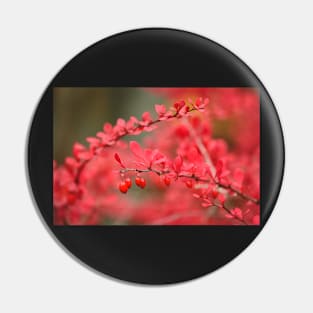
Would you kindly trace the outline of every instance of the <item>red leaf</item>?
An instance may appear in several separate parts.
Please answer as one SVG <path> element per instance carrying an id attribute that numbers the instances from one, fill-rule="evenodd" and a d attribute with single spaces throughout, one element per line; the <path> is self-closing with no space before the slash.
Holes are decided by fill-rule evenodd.
<path id="1" fill-rule="evenodd" d="M 160 117 L 164 116 L 166 112 L 166 107 L 163 105 L 156 104 L 155 106 L 155 110 L 156 112 L 159 116 Z"/>
<path id="2" fill-rule="evenodd" d="M 234 216 L 240 219 L 243 219 L 243 214 L 241 209 L 236 207 L 237 208 L 232 209 L 231 212 L 233 215 Z"/>
<path id="3" fill-rule="evenodd" d="M 99 144 L 99 139 L 92 137 L 87 137 L 86 140 L 88 143 L 96 145 Z"/>
<path id="4" fill-rule="evenodd" d="M 73 146 L 73 154 L 76 159 L 78 159 L 78 157 L 79 153 L 86 150 L 86 147 L 79 143 L 75 143 Z"/>
<path id="5" fill-rule="evenodd" d="M 216 177 L 219 178 L 221 177 L 223 170 L 224 166 L 224 162 L 222 160 L 218 160 L 217 164 L 216 165 Z"/>
<path id="6" fill-rule="evenodd" d="M 121 167 L 125 168 L 125 166 L 122 162 L 120 157 L 117 152 L 116 154 L 115 152 L 114 156 L 115 160 L 121 165 Z"/>
<path id="7" fill-rule="evenodd" d="M 199 98 L 195 101 L 195 106 L 198 107 L 202 104 L 203 100 L 203 98 L 201 97 Z"/>
<path id="8" fill-rule="evenodd" d="M 139 144 L 135 141 L 130 141 L 130 145 L 129 143 L 130 148 L 134 155 L 141 159 L 144 159 L 144 153 L 142 149 Z"/>
<path id="9" fill-rule="evenodd" d="M 214 204 L 208 199 L 204 199 L 204 202 L 201 203 L 201 206 L 205 208 L 212 206 Z"/>
<path id="10" fill-rule="evenodd" d="M 209 102 L 209 99 L 207 98 L 206 97 L 203 101 L 203 97 L 202 99 L 201 97 L 197 99 L 194 106 L 195 106 L 196 109 L 202 112 L 202 110 L 203 112 L 205 108 Z"/>
<path id="11" fill-rule="evenodd" d="M 91 152 L 86 150 L 87 151 L 82 151 L 77 154 L 77 158 L 80 160 L 82 160 L 87 161 L 91 159 L 93 155 L 92 154 Z"/>
<path id="12" fill-rule="evenodd" d="M 148 123 L 152 122 L 152 119 L 149 112 L 144 112 L 142 115 L 142 121 Z"/>
<path id="13" fill-rule="evenodd" d="M 259 225 L 260 223 L 260 216 L 259 215 L 255 215 L 252 220 L 252 224 L 255 225 Z"/>
<path id="14" fill-rule="evenodd" d="M 120 128 L 125 128 L 126 126 L 126 121 L 124 119 L 120 118 L 118 118 L 117 121 L 116 126 L 118 126 Z"/>
<path id="15" fill-rule="evenodd" d="M 240 169 L 238 168 L 234 170 L 234 172 L 233 176 L 235 181 L 232 184 L 232 186 L 239 190 L 241 190 L 245 176 L 244 172 Z"/>
<path id="16" fill-rule="evenodd" d="M 103 127 L 103 131 L 106 133 L 111 133 L 113 129 L 113 126 L 109 123 L 105 123 Z"/>
<path id="17" fill-rule="evenodd" d="M 217 197 L 217 198 L 220 202 L 223 206 L 224 204 L 226 199 L 224 194 L 219 193 Z"/>
<path id="18" fill-rule="evenodd" d="M 183 162 L 183 160 L 181 156 L 180 155 L 176 157 L 173 163 L 173 167 L 175 171 L 175 172 L 179 173 L 181 169 Z"/>

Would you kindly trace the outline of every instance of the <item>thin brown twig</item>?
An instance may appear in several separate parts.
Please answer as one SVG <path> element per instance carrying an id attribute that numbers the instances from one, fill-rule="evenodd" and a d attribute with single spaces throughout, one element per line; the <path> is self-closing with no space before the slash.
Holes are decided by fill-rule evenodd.
<path id="1" fill-rule="evenodd" d="M 213 183 L 217 185 L 217 186 L 226 190 L 230 190 L 237 195 L 256 204 L 259 204 L 259 200 L 252 197 L 237 190 L 230 185 L 225 185 L 215 181 L 213 181 Z M 165 175 L 171 173 L 171 171 L 170 170 L 160 171 L 150 168 L 145 169 L 129 168 L 125 168 L 120 170 L 120 173 L 132 172 L 143 173 L 152 172 L 158 175 L 159 176 Z M 193 174 L 193 175 L 178 174 L 176 178 L 185 178 L 194 180 L 197 182 L 212 183 L 212 181 L 212 180 L 201 178 Z"/>
<path id="2" fill-rule="evenodd" d="M 223 205 L 219 205 L 215 204 L 212 206 L 215 206 L 224 210 L 229 214 L 235 219 L 239 221 L 245 225 L 249 225 L 248 224 L 245 220 L 240 218 L 236 215 L 232 213 L 232 211 L 227 208 Z"/>

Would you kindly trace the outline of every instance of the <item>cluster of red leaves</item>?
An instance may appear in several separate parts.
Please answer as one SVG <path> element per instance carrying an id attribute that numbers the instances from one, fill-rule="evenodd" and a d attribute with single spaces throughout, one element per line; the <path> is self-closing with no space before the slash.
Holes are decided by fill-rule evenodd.
<path id="1" fill-rule="evenodd" d="M 141 119 L 132 116 L 129 120 L 118 119 L 115 125 L 108 123 L 104 124 L 103 130 L 94 137 L 87 137 L 88 148 L 76 142 L 73 147 L 73 157 L 67 157 L 62 165 L 57 165 L 54 161 L 53 186 L 54 223 L 60 225 L 136 224 L 161 225 L 197 224 L 206 225 L 236 225 L 259 224 L 260 199 L 259 182 L 259 100 L 256 92 L 250 89 L 236 88 L 230 89 L 210 90 L 209 98 L 200 98 L 178 101 L 169 109 L 159 103 L 155 105 L 154 119 L 148 111 L 143 113 Z M 141 145 L 135 140 L 126 141 L 124 137 L 138 135 L 144 132 L 151 132 Z M 194 90 L 194 93 L 201 94 L 200 90 Z"/>

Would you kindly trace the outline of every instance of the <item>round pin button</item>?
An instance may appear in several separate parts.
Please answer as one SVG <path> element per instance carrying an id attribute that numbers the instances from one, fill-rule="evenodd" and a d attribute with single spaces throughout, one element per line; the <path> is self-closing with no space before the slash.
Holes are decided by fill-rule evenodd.
<path id="1" fill-rule="evenodd" d="M 260 232 L 271 214 L 279 194 L 284 170 L 284 142 L 279 119 L 273 103 L 264 86 L 246 64 L 228 50 L 213 41 L 188 32 L 171 29 L 154 28 L 134 30 L 118 34 L 100 41 L 75 56 L 53 79 L 43 94 L 33 119 L 28 141 L 28 170 L 32 191 L 41 215 L 55 237 L 71 254 L 96 271 L 126 281 L 147 284 L 168 284 L 190 280 L 212 272 L 226 264 L 242 252 Z"/>

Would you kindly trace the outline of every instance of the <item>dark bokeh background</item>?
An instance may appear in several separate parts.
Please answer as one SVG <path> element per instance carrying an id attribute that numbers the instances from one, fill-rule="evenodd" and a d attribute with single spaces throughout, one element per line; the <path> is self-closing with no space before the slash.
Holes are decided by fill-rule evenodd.
<path id="1" fill-rule="evenodd" d="M 53 126 L 53 158 L 59 163 L 63 163 L 64 158 L 71 155 L 73 143 L 77 141 L 84 144 L 87 136 L 95 136 L 97 132 L 102 130 L 103 124 L 106 122 L 114 123 L 118 117 L 126 119 L 133 115 L 139 118 L 144 111 L 148 111 L 153 112 L 154 103 L 165 103 L 165 99 L 155 94 L 144 88 L 136 88 L 118 87 L 114 88 L 96 87 L 87 88 L 59 87 L 54 89 Z"/>

